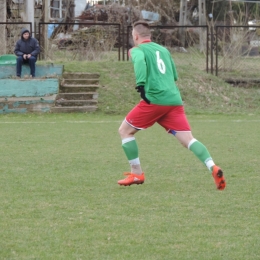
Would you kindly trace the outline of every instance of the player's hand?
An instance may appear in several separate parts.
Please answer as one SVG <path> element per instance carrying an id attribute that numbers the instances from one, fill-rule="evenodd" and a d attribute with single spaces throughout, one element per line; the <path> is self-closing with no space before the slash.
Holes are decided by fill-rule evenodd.
<path id="1" fill-rule="evenodd" d="M 29 54 L 28 53 L 27 58 L 30 58 L 31 56 L 31 54 Z"/>
<path id="2" fill-rule="evenodd" d="M 136 86 L 135 89 L 136 89 L 138 93 L 140 93 L 141 98 L 148 104 L 150 104 L 150 100 L 147 99 L 145 95 L 145 91 L 144 86 L 140 85 L 142 86 Z"/>
<path id="3" fill-rule="evenodd" d="M 141 88 L 144 88 L 144 86 L 136 86 L 135 88 L 139 94 L 141 92 Z"/>
<path id="4" fill-rule="evenodd" d="M 23 54 L 23 59 L 25 59 L 26 61 L 27 55 L 25 54 Z"/>

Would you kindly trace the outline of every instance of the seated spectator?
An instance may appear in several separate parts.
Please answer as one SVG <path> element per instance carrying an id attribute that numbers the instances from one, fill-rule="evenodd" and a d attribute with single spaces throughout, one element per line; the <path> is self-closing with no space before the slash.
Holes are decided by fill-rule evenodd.
<path id="1" fill-rule="evenodd" d="M 16 75 L 17 77 L 21 77 L 22 68 L 22 64 L 27 63 L 29 64 L 30 68 L 30 73 L 31 77 L 35 77 L 35 64 L 37 60 L 37 56 L 40 52 L 40 48 L 37 39 L 31 37 L 30 34 L 29 30 L 25 29 L 22 29 L 21 34 L 21 39 L 19 39 L 16 43 L 15 49 L 14 52 L 15 53 L 17 57 L 16 70 Z"/>

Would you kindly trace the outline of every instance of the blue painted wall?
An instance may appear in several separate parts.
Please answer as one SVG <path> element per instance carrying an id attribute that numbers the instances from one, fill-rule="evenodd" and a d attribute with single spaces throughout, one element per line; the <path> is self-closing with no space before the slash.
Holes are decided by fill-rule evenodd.
<path id="1" fill-rule="evenodd" d="M 23 78 L 25 74 L 29 76 L 30 72 L 29 66 L 23 65 L 22 75 L 21 79 L 15 79 L 16 71 L 16 65 L 0 65 L 0 114 L 13 113 L 42 112 L 49 112 L 55 103 L 56 94 L 59 92 L 59 79 L 62 75 L 63 71 L 63 65 L 42 65 L 36 66 L 36 77 L 32 79 L 33 78 Z"/>
<path id="2" fill-rule="evenodd" d="M 57 78 L 51 78 L 47 79 L 0 79 L 0 97 L 39 97 L 47 95 L 56 94 L 58 93 L 59 89 L 59 79 Z"/>
<path id="3" fill-rule="evenodd" d="M 37 65 L 37 62 L 36 64 L 36 70 L 35 77 L 50 77 L 61 76 L 63 72 L 63 65 L 51 65 L 53 64 L 47 65 Z M 8 65 L 0 65 L 0 79 L 4 79 L 11 78 L 16 76 L 16 65 L 12 64 Z M 26 64 L 22 66 L 22 72 L 21 76 L 22 78 L 26 75 L 30 75 L 30 69 L 28 65 Z"/>
<path id="4" fill-rule="evenodd" d="M 40 98 L 34 98 L 28 99 L 30 98 L 25 98 L 25 100 L 22 100 L 18 98 L 0 98 L 0 114 L 13 113 L 17 113 L 38 112 L 50 112 L 53 105 L 54 105 L 55 99 L 56 94 L 54 97 Z"/>

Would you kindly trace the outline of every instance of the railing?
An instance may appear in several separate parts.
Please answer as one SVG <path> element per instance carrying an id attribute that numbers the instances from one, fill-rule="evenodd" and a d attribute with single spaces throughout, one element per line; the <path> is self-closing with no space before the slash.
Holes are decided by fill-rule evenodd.
<path id="1" fill-rule="evenodd" d="M 215 72 L 216 76 L 220 76 L 226 78 L 235 77 L 240 78 L 247 77 L 255 78 L 255 77 L 259 78 L 259 66 L 260 38 L 260 26 L 255 26 L 252 25 L 248 26 L 216 26 L 215 28 L 216 36 L 214 50 L 215 48 Z"/>
<path id="2" fill-rule="evenodd" d="M 121 44 L 121 39 L 120 35 L 121 27 L 119 23 L 54 23 L 39 23 L 39 41 L 41 49 L 41 58 L 57 58 L 61 55 L 69 60 L 90 60 L 106 54 L 116 48 L 118 52 L 118 60 L 120 60 Z M 49 24 L 55 27 L 51 34 L 46 38 L 48 29 Z"/>
<path id="3" fill-rule="evenodd" d="M 230 77 L 230 75 L 245 77 L 259 77 L 260 26 L 224 26 L 217 26 L 151 26 L 152 37 L 152 41 L 162 45 L 169 49 L 175 61 L 178 66 L 186 65 L 190 65 L 197 69 L 205 70 L 217 76 L 226 77 Z M 38 28 L 38 38 L 41 48 L 40 59 L 49 59 L 54 61 L 58 59 L 65 60 L 101 60 L 105 57 L 109 57 L 109 59 L 125 60 L 129 60 L 127 53 L 133 45 L 131 32 L 132 26 L 123 27 L 118 23 L 80 23 L 39 23 Z M 32 30 L 32 23 L 23 22 L 2 23 L 0 25 L 0 41 L 2 54 L 9 53 L 13 53 L 14 47 L 16 42 L 20 37 L 21 28 L 27 26 Z"/>
<path id="4" fill-rule="evenodd" d="M 209 51 L 209 45 L 208 36 L 209 32 L 208 26 L 150 26 L 152 34 L 152 40 L 157 43 L 162 45 L 168 48 L 173 55 L 174 59 L 178 64 L 182 64 L 195 63 L 199 67 L 203 69 L 203 66 L 208 73 Z M 132 30 L 132 26 L 127 26 L 127 38 L 126 47 L 128 52 L 131 47 L 130 40 L 130 31 Z M 127 61 L 129 58 L 127 56 Z"/>

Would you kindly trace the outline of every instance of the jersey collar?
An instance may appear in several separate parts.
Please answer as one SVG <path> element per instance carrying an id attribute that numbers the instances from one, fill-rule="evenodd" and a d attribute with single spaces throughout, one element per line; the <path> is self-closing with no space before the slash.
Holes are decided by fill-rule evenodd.
<path id="1" fill-rule="evenodd" d="M 151 40 L 145 40 L 140 43 L 140 44 L 147 43 L 151 42 Z"/>

